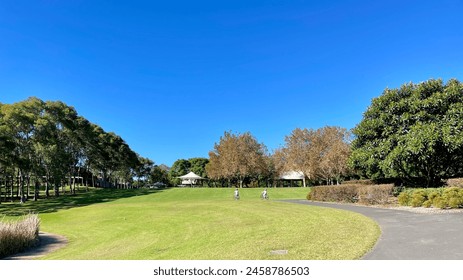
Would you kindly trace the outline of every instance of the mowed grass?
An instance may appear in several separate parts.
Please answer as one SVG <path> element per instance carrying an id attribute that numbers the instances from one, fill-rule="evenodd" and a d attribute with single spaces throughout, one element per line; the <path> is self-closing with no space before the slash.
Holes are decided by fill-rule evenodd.
<path id="1" fill-rule="evenodd" d="M 241 197 L 240 201 L 233 201 L 233 189 L 185 188 L 176 188 L 166 190 L 79 207 L 61 210 L 56 212 L 41 214 L 42 223 L 41 230 L 63 235 L 69 239 L 69 243 L 66 247 L 46 256 L 44 259 L 135 260 L 262 260 L 297 259 L 325 260 L 340 259 L 358 259 L 372 248 L 380 234 L 379 228 L 375 222 L 359 214 L 338 210 L 300 205 L 276 201 L 282 199 L 305 198 L 309 189 L 299 188 L 269 189 L 270 201 L 263 201 L 258 198 L 262 189 L 244 189 L 240 191 Z M 270 253 L 277 250 L 288 250 L 286 255 L 277 255 Z"/>

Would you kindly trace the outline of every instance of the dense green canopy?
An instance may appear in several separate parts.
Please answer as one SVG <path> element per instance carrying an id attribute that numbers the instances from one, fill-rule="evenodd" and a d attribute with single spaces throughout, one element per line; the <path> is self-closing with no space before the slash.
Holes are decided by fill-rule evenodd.
<path id="1" fill-rule="evenodd" d="M 363 119 L 353 130 L 356 137 L 352 144 L 353 148 L 351 159 L 352 167 L 362 175 L 373 179 L 386 178 L 401 178 L 408 184 L 419 185 L 427 187 L 437 186 L 442 183 L 442 179 L 463 174 L 463 85 L 458 81 L 453 79 L 444 84 L 443 80 L 431 80 L 417 84 L 410 83 L 404 85 L 398 89 L 386 89 L 380 97 L 373 99 L 372 103 L 365 113 Z"/>
<path id="2" fill-rule="evenodd" d="M 53 185 L 55 195 L 59 196 L 59 189 L 66 181 L 71 182 L 73 177 L 81 177 L 85 174 L 94 183 L 97 178 L 101 186 L 130 186 L 135 175 L 140 168 L 140 158 L 121 137 L 111 132 L 107 132 L 97 125 L 90 122 L 83 117 L 78 115 L 75 109 L 59 101 L 45 101 L 32 97 L 24 101 L 12 104 L 0 104 L 0 180 L 5 183 L 0 186 L 10 187 L 9 194 L 13 195 L 12 186 L 17 184 L 20 201 L 24 202 L 30 194 L 24 190 L 26 183 L 28 187 L 32 178 L 47 185 L 46 193 L 48 197 L 48 186 Z"/>

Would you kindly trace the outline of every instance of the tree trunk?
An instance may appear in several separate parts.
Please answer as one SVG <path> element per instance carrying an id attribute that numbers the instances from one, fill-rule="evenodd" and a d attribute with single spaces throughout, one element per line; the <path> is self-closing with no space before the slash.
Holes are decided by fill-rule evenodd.
<path id="1" fill-rule="evenodd" d="M 55 197 L 59 197 L 60 195 L 59 190 L 60 184 L 60 180 L 56 178 L 54 178 L 54 189 Z"/>
<path id="2" fill-rule="evenodd" d="M 29 173 L 27 177 L 27 182 L 26 195 L 25 200 L 27 201 L 29 200 L 30 188 L 30 179 L 31 175 Z"/>
<path id="3" fill-rule="evenodd" d="M 34 194 L 34 201 L 37 201 L 39 198 L 39 187 L 40 185 L 38 180 L 35 181 Z"/>
<path id="4" fill-rule="evenodd" d="M 18 179 L 19 180 L 18 193 L 20 197 L 20 204 L 25 203 L 24 194 L 24 178 L 23 173 L 20 169 Z"/>
<path id="5" fill-rule="evenodd" d="M 46 198 L 49 198 L 50 194 L 49 196 L 49 179 L 48 174 L 45 179 L 45 188 Z"/>

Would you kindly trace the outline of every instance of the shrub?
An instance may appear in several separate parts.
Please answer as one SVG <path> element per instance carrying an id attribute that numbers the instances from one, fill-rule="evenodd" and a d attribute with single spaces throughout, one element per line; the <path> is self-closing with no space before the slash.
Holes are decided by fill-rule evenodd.
<path id="1" fill-rule="evenodd" d="M 309 195 L 310 200 L 322 201 L 331 202 L 356 202 L 358 198 L 358 186 L 354 185 L 339 185 L 337 186 L 323 186 L 313 187 Z"/>
<path id="2" fill-rule="evenodd" d="M 438 197 L 436 197 L 433 202 L 433 206 L 437 208 L 444 209 L 448 207 L 448 205 L 445 199 L 444 199 L 440 196 Z"/>
<path id="3" fill-rule="evenodd" d="M 39 231 L 40 220 L 37 215 L 30 214 L 26 216 L 22 219 L 16 222 L 0 222 L 0 259 L 10 255 L 18 253 L 24 250 L 37 244 Z"/>
<path id="4" fill-rule="evenodd" d="M 417 189 L 404 191 L 399 195 L 398 200 L 399 204 L 405 206 L 422 207 L 434 207 L 443 209 L 448 208 L 459 208 L 463 207 L 463 188 L 457 187 L 449 187 L 442 189 Z"/>
<path id="5" fill-rule="evenodd" d="M 463 178 L 455 178 L 451 179 L 448 179 L 447 181 L 447 185 L 450 187 L 458 187 L 463 188 Z"/>
<path id="6" fill-rule="evenodd" d="M 426 208 L 430 208 L 432 205 L 432 201 L 431 200 L 427 200 L 421 205 Z"/>
<path id="7" fill-rule="evenodd" d="M 443 192 L 442 197 L 446 202 L 449 208 L 459 208 L 463 206 L 463 189 L 458 187 L 448 187 L 450 188 L 445 188 Z"/>
<path id="8" fill-rule="evenodd" d="M 392 195 L 393 185 L 389 185 L 346 185 L 313 187 L 307 198 L 309 200 L 332 202 L 344 202 L 353 203 L 357 202 L 367 204 L 374 204 L 387 203 L 389 197 Z"/>
<path id="9" fill-rule="evenodd" d="M 427 202 L 428 197 L 427 196 L 427 191 L 423 189 L 417 189 L 419 190 L 415 190 L 411 195 L 411 200 L 409 201 L 409 205 L 413 207 L 421 207 L 426 200 Z"/>
<path id="10" fill-rule="evenodd" d="M 371 180 L 367 179 L 363 179 L 361 180 L 351 180 L 342 182 L 342 184 L 349 185 L 372 185 L 375 183 Z"/>
<path id="11" fill-rule="evenodd" d="M 398 201 L 399 205 L 405 206 L 409 206 L 410 204 L 411 196 L 409 191 L 404 191 L 400 193 L 398 197 Z"/>
<path id="12" fill-rule="evenodd" d="M 432 205 L 433 204 L 435 199 L 441 197 L 442 193 L 442 189 L 433 189 L 428 191 L 428 201 L 430 201 Z"/>
<path id="13" fill-rule="evenodd" d="M 388 202 L 390 196 L 391 197 L 392 196 L 394 185 L 390 184 L 388 185 L 377 185 L 363 186 L 358 188 L 359 203 L 366 204 L 374 205 L 375 204 L 384 204 Z"/>

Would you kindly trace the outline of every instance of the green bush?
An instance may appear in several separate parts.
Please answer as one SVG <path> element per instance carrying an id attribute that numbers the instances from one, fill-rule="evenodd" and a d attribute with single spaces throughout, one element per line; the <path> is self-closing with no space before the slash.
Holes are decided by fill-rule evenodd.
<path id="1" fill-rule="evenodd" d="M 444 209 L 448 207 L 447 201 L 440 196 L 438 197 L 436 197 L 433 202 L 433 206 L 437 208 Z"/>
<path id="2" fill-rule="evenodd" d="M 423 203 L 428 200 L 427 193 L 427 191 L 423 189 L 418 189 L 413 192 L 411 196 L 411 200 L 409 201 L 409 205 L 413 207 L 419 207 L 423 206 Z"/>
<path id="3" fill-rule="evenodd" d="M 416 189 L 403 191 L 398 197 L 398 201 L 400 205 L 404 206 L 423 207 L 434 207 L 443 209 L 450 208 L 463 208 L 463 188 L 457 187 L 449 187 L 442 189 Z"/>
<path id="4" fill-rule="evenodd" d="M 442 191 L 441 187 L 440 189 L 432 189 L 428 191 L 428 201 L 430 201 L 432 205 L 433 204 L 435 199 L 438 198 L 442 196 Z"/>
<path id="5" fill-rule="evenodd" d="M 400 193 L 398 197 L 398 201 L 399 205 L 405 206 L 409 206 L 411 198 L 410 192 L 408 191 L 404 191 Z"/>
<path id="6" fill-rule="evenodd" d="M 38 242 L 38 238 L 40 221 L 37 215 L 31 215 L 26 216 L 22 219 L 16 222 L 0 222 L 0 258 L 4 258 L 4 257 L 18 253 L 30 247 L 34 246 Z"/>
<path id="7" fill-rule="evenodd" d="M 427 200 L 421 205 L 426 208 L 430 208 L 432 205 L 433 204 L 431 200 Z"/>
<path id="8" fill-rule="evenodd" d="M 458 187 L 451 187 L 444 189 L 442 196 L 443 199 L 446 200 L 448 207 L 453 208 L 459 208 L 463 206 L 463 189 L 462 189 Z"/>

